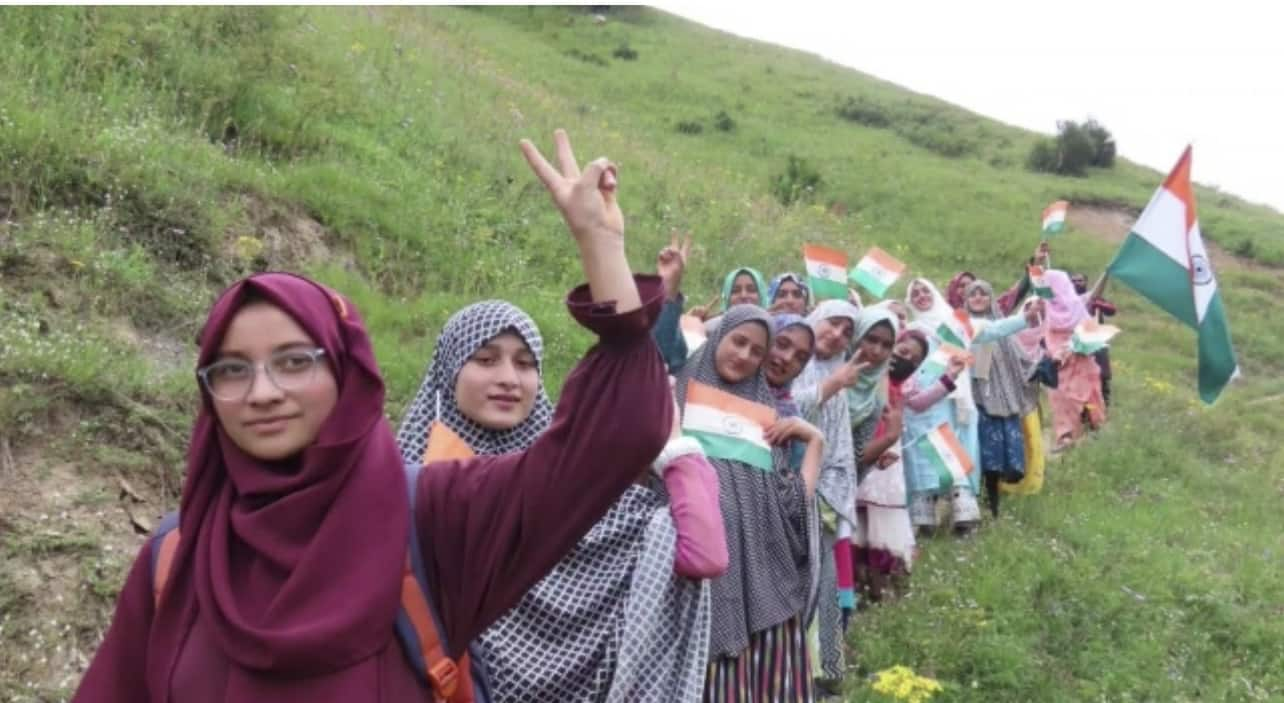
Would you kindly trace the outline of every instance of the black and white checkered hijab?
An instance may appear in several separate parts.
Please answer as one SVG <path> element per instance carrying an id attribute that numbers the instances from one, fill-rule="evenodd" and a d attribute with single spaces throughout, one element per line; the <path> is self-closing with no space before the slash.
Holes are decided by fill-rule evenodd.
<path id="1" fill-rule="evenodd" d="M 735 461 L 710 457 L 719 477 L 719 498 L 729 553 L 729 571 L 712 581 L 713 608 L 710 647 L 711 658 L 739 655 L 746 648 L 752 635 L 802 614 L 808 602 L 812 553 L 807 526 L 807 500 L 801 476 L 790 469 L 788 457 L 781 447 L 772 450 L 774 469 L 768 473 Z M 716 370 L 716 350 L 726 335 L 741 325 L 759 323 L 767 330 L 769 349 L 773 320 L 765 310 L 749 304 L 730 307 L 704 345 L 680 372 L 674 389 L 681 409 L 685 410 L 687 384 L 693 379 L 733 395 L 774 408 L 776 400 L 762 370 L 735 384 L 725 382 Z"/>
<path id="2" fill-rule="evenodd" d="M 397 441 L 406 463 L 420 463 L 428 441 L 429 430 L 434 420 L 440 419 L 443 424 L 458 434 L 479 455 L 502 454 L 527 449 L 552 421 L 553 408 L 543 387 L 543 344 L 538 328 L 528 315 L 512 304 L 502 301 L 484 301 L 470 305 L 453 315 L 443 328 L 423 382 L 399 428 Z M 486 429 L 460 413 L 455 394 L 456 379 L 464 364 L 485 344 L 504 332 L 513 332 L 520 336 L 536 359 L 541 382 L 529 416 L 514 428 L 500 431 Z"/>

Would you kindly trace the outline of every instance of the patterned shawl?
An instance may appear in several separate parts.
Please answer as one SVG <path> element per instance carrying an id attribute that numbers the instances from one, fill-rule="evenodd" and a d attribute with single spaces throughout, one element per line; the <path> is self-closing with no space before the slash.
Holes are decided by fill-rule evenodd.
<path id="1" fill-rule="evenodd" d="M 501 454 L 525 449 L 550 425 L 554 411 L 542 385 L 543 353 L 542 338 L 533 320 L 518 308 L 504 301 L 485 301 L 470 305 L 453 315 L 447 322 L 438 339 L 437 345 L 421 386 L 398 431 L 397 440 L 405 463 L 419 463 L 427 446 L 430 428 L 434 420 L 438 420 L 459 435 L 477 454 Z M 514 428 L 502 431 L 488 430 L 463 415 L 459 410 L 455 395 L 455 383 L 460 370 L 476 351 L 492 339 L 506 331 L 512 331 L 521 337 L 535 357 L 541 376 L 541 384 L 529 416 Z"/>
<path id="2" fill-rule="evenodd" d="M 850 522 L 855 523 L 854 502 L 857 480 L 850 417 L 845 393 L 837 393 L 822 405 L 817 404 L 820 384 L 846 361 L 841 353 L 827 359 L 814 356 L 794 383 L 794 394 L 807 418 L 824 433 L 826 442 L 818 487 L 819 496 L 837 513 Z M 861 313 L 847 301 L 827 300 L 820 303 L 808 318 L 814 329 L 821 320 L 840 318 L 850 320 L 854 330 L 858 327 Z"/>
<path id="3" fill-rule="evenodd" d="M 689 581 L 673 575 L 674 531 L 662 485 L 632 485 L 556 567 L 475 642 L 487 671 L 495 703 L 514 701 L 582 701 L 623 700 L 613 690 L 638 685 L 637 661 L 649 662 L 645 674 L 650 696 L 636 696 L 631 699 L 661 703 L 672 700 L 697 700 L 707 655 L 708 583 Z M 432 421 L 439 418 L 481 455 L 524 450 L 549 426 L 553 412 L 542 385 L 530 417 L 506 433 L 485 430 L 461 414 L 453 392 L 457 372 L 476 350 L 501 332 L 513 330 L 527 343 L 542 369 L 542 341 L 533 320 L 506 302 L 490 301 L 471 305 L 453 316 L 444 328 L 424 382 L 401 429 L 399 440 L 406 461 L 420 461 Z M 689 673 L 699 667 L 700 676 Z"/>
<path id="4" fill-rule="evenodd" d="M 999 417 L 1022 416 L 1034 409 L 1034 405 L 1029 402 L 1029 395 L 1025 390 L 1034 368 L 1032 364 L 1013 339 L 1005 338 L 992 343 L 974 346 L 974 352 L 977 359 L 972 380 L 974 397 L 980 408 L 990 415 Z M 1001 319 L 998 303 L 994 297 L 991 284 L 983 280 L 976 280 L 966 288 L 965 297 L 969 297 L 977 290 L 984 291 L 990 298 L 990 310 L 982 316 L 973 315 L 989 322 Z"/>
<path id="5" fill-rule="evenodd" d="M 673 574 L 676 534 L 661 488 L 633 485 L 548 576 L 523 597 L 521 603 L 480 636 L 478 643 L 488 670 L 494 703 L 564 701 L 573 703 L 638 701 L 649 703 L 699 700 L 709 654 L 710 582 L 683 579 Z"/>
<path id="6" fill-rule="evenodd" d="M 790 470 L 787 453 L 778 447 L 772 452 L 774 471 L 762 471 L 731 460 L 709 458 L 718 473 L 720 502 L 728 544 L 729 570 L 712 582 L 713 604 L 710 657 L 737 656 L 748 646 L 751 636 L 798 615 L 807 603 L 810 561 L 805 490 L 800 476 Z M 770 333 L 773 319 L 763 309 L 750 305 L 736 305 L 726 312 L 718 328 L 678 375 L 674 391 L 681 409 L 685 409 L 687 385 L 692 379 L 750 401 L 773 407 L 776 401 L 761 369 L 749 378 L 733 384 L 723 380 L 716 370 L 715 356 L 720 343 L 733 329 L 746 324 L 759 324 Z"/>

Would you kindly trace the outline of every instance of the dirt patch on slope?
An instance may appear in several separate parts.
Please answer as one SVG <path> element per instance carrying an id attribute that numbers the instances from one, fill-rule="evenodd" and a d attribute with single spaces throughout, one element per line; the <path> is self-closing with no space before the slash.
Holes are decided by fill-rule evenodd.
<path id="1" fill-rule="evenodd" d="M 1139 210 L 1123 204 L 1087 204 L 1083 205 L 1072 203 L 1067 214 L 1067 221 L 1070 227 L 1114 243 L 1122 243 L 1131 230 L 1140 214 Z M 1205 239 L 1205 245 L 1208 250 L 1215 271 L 1241 271 L 1245 270 L 1268 271 L 1279 271 L 1259 262 L 1234 255 L 1212 242 Z"/>

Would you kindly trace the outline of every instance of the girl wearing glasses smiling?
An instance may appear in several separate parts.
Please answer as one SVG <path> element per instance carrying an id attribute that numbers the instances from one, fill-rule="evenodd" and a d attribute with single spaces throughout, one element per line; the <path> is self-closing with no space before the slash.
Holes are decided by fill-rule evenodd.
<path id="1" fill-rule="evenodd" d="M 153 580 L 153 540 L 143 546 L 120 595 L 113 621 L 76 694 L 76 701 L 319 701 L 431 701 L 394 635 L 409 546 L 415 543 L 449 658 L 459 657 L 474 637 L 514 605 L 608 509 L 664 447 L 674 416 L 664 366 L 648 335 L 664 296 L 658 278 L 632 276 L 625 255 L 614 165 L 601 158 L 580 171 L 565 133 L 557 131 L 558 170 L 527 141 L 521 145 L 527 160 L 553 196 L 578 246 L 588 284 L 571 291 L 567 308 L 602 340 L 569 376 L 549 429 L 521 452 L 435 463 L 417 474 L 413 510 L 400 452 L 383 413 L 384 387 L 358 310 L 341 296 L 302 277 L 277 273 L 252 276 L 232 286 L 216 301 L 198 341 L 202 402 L 192 435 L 177 530 L 180 535 L 163 583 Z"/>

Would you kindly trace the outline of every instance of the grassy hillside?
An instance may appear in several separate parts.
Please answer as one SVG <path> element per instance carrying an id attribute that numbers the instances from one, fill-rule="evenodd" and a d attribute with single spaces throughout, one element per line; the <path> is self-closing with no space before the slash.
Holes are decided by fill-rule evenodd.
<path id="1" fill-rule="evenodd" d="M 480 297 L 507 297 L 533 314 L 545 334 L 553 389 L 590 340 L 570 323 L 559 302 L 579 272 L 561 223 L 515 147 L 523 135 L 547 144 L 553 127 L 567 127 L 582 157 L 607 154 L 617 161 L 634 267 L 646 270 L 671 228 L 691 229 L 699 241 L 686 286 L 692 298 L 705 298 L 732 265 L 798 269 L 801 242 L 830 243 L 856 253 L 880 244 L 938 281 L 962 267 L 1007 284 L 1037 241 L 1037 215 L 1046 203 L 1061 196 L 1106 213 L 1143 207 L 1161 176 L 1131 163 L 1078 180 L 1031 174 L 1021 167 L 1034 135 L 797 52 L 735 38 L 643 9 L 618 10 L 602 25 L 582 11 L 558 9 L 2 9 L 0 20 L 0 344 L 0 699 L 59 700 L 72 690 L 110 615 L 114 594 L 151 521 L 175 505 L 194 400 L 192 339 L 214 294 L 243 273 L 268 268 L 303 270 L 353 296 L 369 322 L 396 419 L 418 383 L 437 331 L 451 311 Z M 1280 700 L 1284 694 L 1284 483 L 1281 478 L 1284 327 L 1272 313 L 1284 290 L 1284 217 L 1223 193 L 1200 188 L 1200 219 L 1212 243 L 1245 378 L 1211 411 L 1195 403 L 1194 336 L 1127 291 L 1113 288 L 1125 332 L 1116 343 L 1118 402 L 1110 429 L 1052 467 L 1044 494 L 1011 502 L 1006 516 L 974 540 L 926 543 L 909 599 L 862 614 L 853 639 L 861 656 L 848 684 L 850 700 L 876 701 L 867 675 L 898 663 L 942 681 L 946 701 Z M 1057 265 L 1100 272 L 1114 249 L 1105 232 L 1085 225 L 1055 241 Z M 788 208 L 772 192 L 792 156 L 804 160 L 821 178 L 819 187 Z"/>

